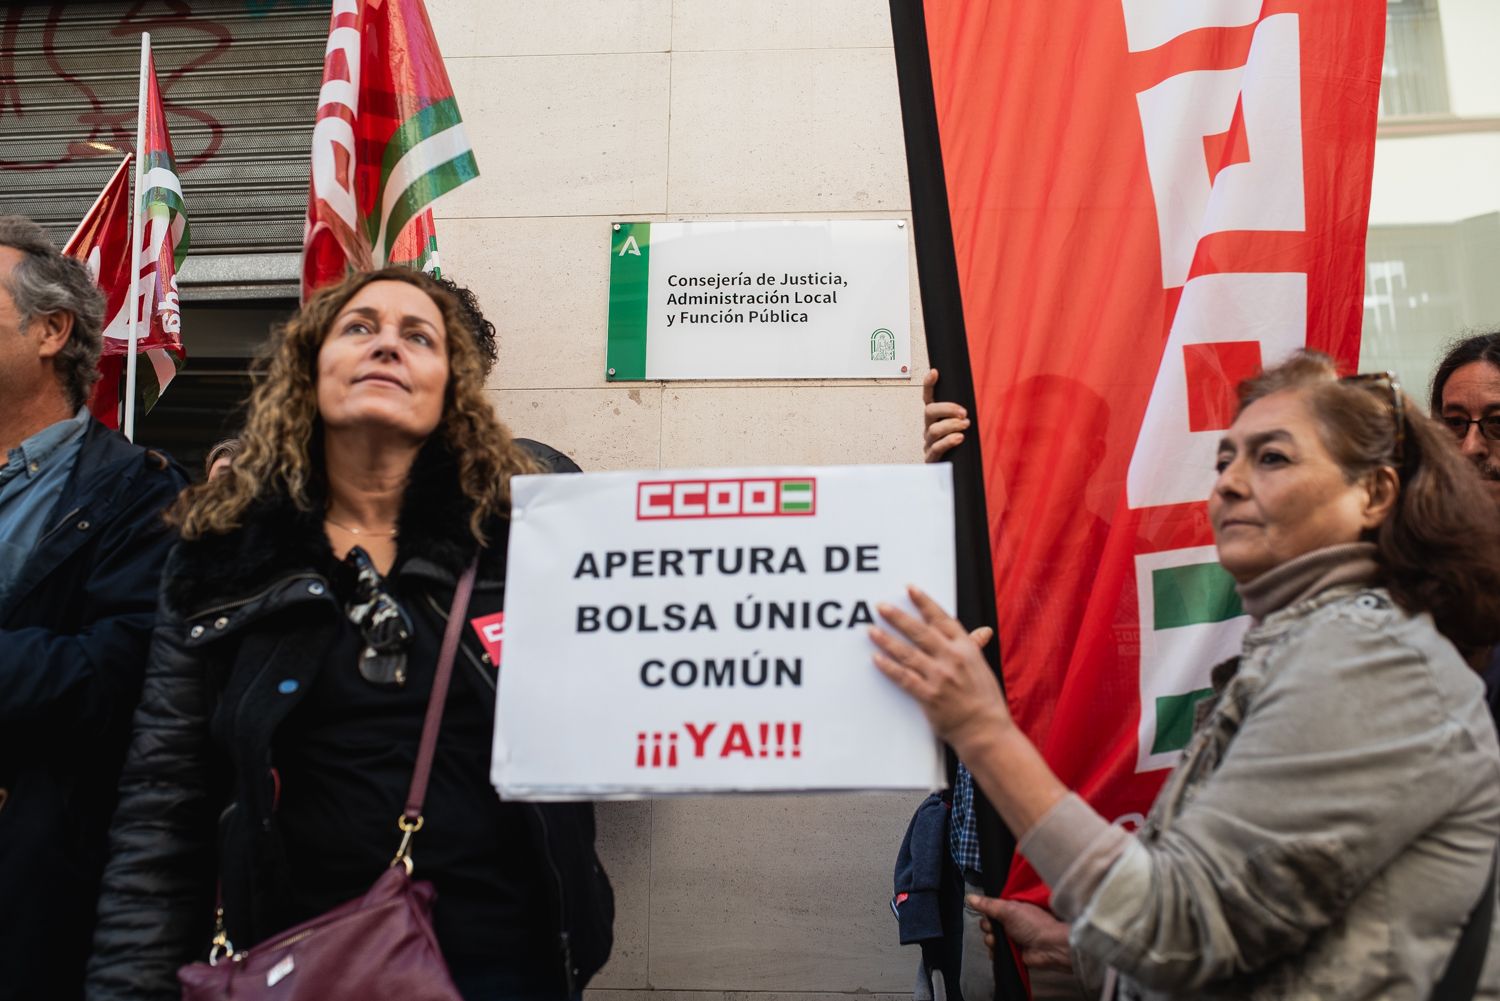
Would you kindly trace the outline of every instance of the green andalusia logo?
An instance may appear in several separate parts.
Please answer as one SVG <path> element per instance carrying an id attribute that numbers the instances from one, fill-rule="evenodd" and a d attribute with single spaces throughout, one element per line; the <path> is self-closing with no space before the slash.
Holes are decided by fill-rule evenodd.
<path id="1" fill-rule="evenodd" d="M 780 480 L 779 513 L 785 514 L 802 513 L 812 513 L 814 505 L 814 485 L 811 479 L 804 480 Z"/>
<path id="2" fill-rule="evenodd" d="M 870 336 L 870 361 L 894 361 L 896 357 L 896 350 L 895 337 L 891 330 L 884 328 L 877 328 Z"/>

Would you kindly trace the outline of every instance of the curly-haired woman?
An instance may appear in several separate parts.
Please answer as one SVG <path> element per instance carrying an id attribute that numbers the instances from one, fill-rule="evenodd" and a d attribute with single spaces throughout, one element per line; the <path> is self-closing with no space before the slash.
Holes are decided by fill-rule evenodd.
<path id="1" fill-rule="evenodd" d="M 1069 926 L 1032 912 L 1022 959 L 1043 966 L 1071 961 L 1085 977 L 1108 966 L 1119 972 L 1117 999 L 1415 1000 L 1500 996 L 1493 866 L 1500 827 L 1500 753 L 1479 680 L 1461 655 L 1494 643 L 1500 631 L 1500 529 L 1479 479 L 1454 449 L 1450 435 L 1420 413 L 1388 376 L 1339 378 L 1329 358 L 1304 353 L 1242 385 L 1239 414 L 1221 440 L 1209 508 L 1221 565 L 1230 573 L 1252 622 L 1238 656 L 1212 668 L 1213 693 L 1199 707 L 1194 735 L 1136 836 L 1112 826 L 1063 785 L 1012 719 L 991 673 L 964 629 L 917 591 L 921 619 L 883 608 L 896 634 L 874 630 L 877 667 L 918 700 L 1020 840 L 1019 849 L 1050 885 L 1052 908 Z M 1020 904 L 978 899 L 971 902 L 1015 932 Z"/>
<path id="2" fill-rule="evenodd" d="M 478 551 L 478 577 L 465 617 L 471 620 L 502 611 L 510 477 L 537 467 L 497 420 L 484 396 L 482 352 L 458 301 L 432 279 L 407 269 L 390 269 L 353 277 L 318 294 L 279 332 L 251 400 L 242 451 L 228 473 L 186 491 L 168 515 L 182 535 L 165 572 L 158 627 L 114 825 L 89 978 L 90 998 L 176 998 L 176 968 L 206 954 L 219 884 L 224 931 L 241 950 L 363 893 L 391 861 L 441 639 L 457 579 Z M 437 888 L 433 925 L 456 984 L 467 999 L 575 997 L 609 953 L 613 907 L 610 889 L 595 856 L 589 806 L 501 803 L 488 783 L 496 673 L 472 629 L 464 629 L 415 851 L 419 876 Z"/>

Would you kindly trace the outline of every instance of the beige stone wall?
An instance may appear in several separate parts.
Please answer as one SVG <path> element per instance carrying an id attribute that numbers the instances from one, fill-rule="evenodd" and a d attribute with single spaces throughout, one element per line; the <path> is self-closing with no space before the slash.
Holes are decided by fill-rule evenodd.
<path id="1" fill-rule="evenodd" d="M 491 386 L 498 409 L 516 431 L 568 451 L 587 470 L 782 463 L 905 462 L 920 459 L 917 382 L 605 383 L 608 229 L 614 220 L 833 218 L 910 218 L 887 0 L 426 0 L 483 174 L 437 206 L 444 271 L 474 288 L 501 331 L 500 362 Z M 705 799 L 604 805 L 600 810 L 602 852 L 619 896 L 615 953 L 590 992 L 594 1001 L 612 1001 L 642 991 L 735 1001 L 790 995 L 906 994 L 913 980 L 915 950 L 898 948 L 888 902 L 892 862 L 906 819 L 920 796 L 845 796 Z M 914 267 L 911 273 L 914 372 L 926 371 Z"/>

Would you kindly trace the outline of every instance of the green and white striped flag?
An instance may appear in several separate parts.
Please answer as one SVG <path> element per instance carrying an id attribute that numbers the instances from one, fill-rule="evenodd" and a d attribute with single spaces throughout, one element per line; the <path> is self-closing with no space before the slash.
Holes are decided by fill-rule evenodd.
<path id="1" fill-rule="evenodd" d="M 312 172 L 304 253 L 303 296 L 343 277 L 346 272 L 405 262 L 435 272 L 436 241 L 430 206 L 440 196 L 478 176 L 478 169 L 438 47 L 421 0 L 334 0 L 312 151 Z"/>

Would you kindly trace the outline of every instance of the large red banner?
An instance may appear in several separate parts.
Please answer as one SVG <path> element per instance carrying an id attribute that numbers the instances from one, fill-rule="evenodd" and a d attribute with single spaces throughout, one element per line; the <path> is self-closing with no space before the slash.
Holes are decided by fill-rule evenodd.
<path id="1" fill-rule="evenodd" d="M 1330 353 L 1351 370 L 1358 358 L 1368 206 L 1386 10 L 1384 0 L 1053 0 L 925 0 L 933 97 L 981 449 L 1003 675 L 1012 712 L 1061 777 L 1106 816 L 1130 826 L 1144 813 L 1185 741 L 1212 665 L 1234 651 L 1246 622 L 1230 581 L 1215 561 L 1206 509 L 1218 437 L 1233 417 L 1235 383 L 1304 344 Z M 1042 901 L 1046 890 L 1018 859 L 1006 895 Z M 932 221 L 916 203 L 918 237 Z"/>

